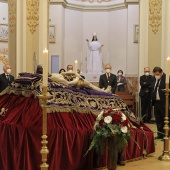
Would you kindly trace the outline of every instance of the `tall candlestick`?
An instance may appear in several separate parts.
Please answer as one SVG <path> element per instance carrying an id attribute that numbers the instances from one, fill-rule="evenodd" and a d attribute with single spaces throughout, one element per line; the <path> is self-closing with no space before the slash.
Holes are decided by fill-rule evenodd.
<path id="1" fill-rule="evenodd" d="M 77 74 L 78 63 L 77 59 L 75 62 L 75 71 Z"/>
<path id="2" fill-rule="evenodd" d="M 169 83 L 170 69 L 170 57 L 168 55 L 166 63 L 166 71 L 165 69 L 166 77 L 166 83 Z"/>
<path id="3" fill-rule="evenodd" d="M 45 47 L 45 50 L 43 50 L 43 86 L 47 87 L 48 79 L 48 51 Z"/>

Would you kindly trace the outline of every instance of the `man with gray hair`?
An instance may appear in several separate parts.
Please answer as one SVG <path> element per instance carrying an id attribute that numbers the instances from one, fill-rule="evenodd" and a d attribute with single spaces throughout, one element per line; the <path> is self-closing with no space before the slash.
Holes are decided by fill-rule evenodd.
<path id="1" fill-rule="evenodd" d="M 106 64 L 105 67 L 105 69 L 106 73 L 100 76 L 99 85 L 100 89 L 101 88 L 107 89 L 108 86 L 111 86 L 111 90 L 113 94 L 115 93 L 117 85 L 117 80 L 116 75 L 112 74 L 111 71 L 111 66 L 110 64 Z"/>
<path id="2" fill-rule="evenodd" d="M 0 92 L 1 92 L 9 85 L 14 81 L 14 78 L 11 74 L 10 76 L 11 70 L 11 68 L 9 64 L 7 64 L 3 66 L 4 73 L 0 75 Z"/>

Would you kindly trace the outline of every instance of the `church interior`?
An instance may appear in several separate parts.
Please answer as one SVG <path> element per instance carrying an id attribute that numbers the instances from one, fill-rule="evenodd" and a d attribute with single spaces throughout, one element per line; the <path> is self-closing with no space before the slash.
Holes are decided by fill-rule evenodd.
<path id="1" fill-rule="evenodd" d="M 166 75 L 170 75 L 170 67 L 167 66 L 167 58 L 170 54 L 170 0 L 0 0 L 0 74 L 4 73 L 4 65 L 10 65 L 11 69 L 11 73 L 14 77 L 15 81 L 7 87 L 4 91 L 0 92 L 0 135 L 0 170 L 101 170 L 122 170 L 128 168 L 131 170 L 168 170 L 170 165 L 169 137 L 168 136 L 169 130 L 168 109 L 166 109 L 165 118 L 165 138 L 162 140 L 155 140 L 157 128 L 155 122 L 154 110 L 151 116 L 154 124 L 140 122 L 142 118 L 139 92 L 140 90 L 140 76 L 144 75 L 144 68 L 150 68 L 150 75 L 155 67 L 160 67 Z M 117 115 L 120 111 L 122 115 L 126 115 L 129 122 L 127 127 L 131 134 L 128 144 L 121 150 L 118 156 L 115 167 L 111 167 L 109 149 L 104 151 L 104 155 L 96 154 L 93 150 L 86 154 L 91 142 L 96 123 L 102 110 L 106 110 L 111 107 Z M 126 79 L 125 92 L 117 92 L 113 95 L 100 88 L 100 83 L 101 75 L 106 73 L 105 66 L 111 66 L 111 73 L 118 75 L 118 70 L 122 70 L 123 75 Z M 90 50 L 89 44 L 95 35 L 101 46 L 100 52 L 102 68 L 102 72 L 89 72 L 89 56 L 97 50 Z M 42 66 L 43 70 L 43 74 L 35 74 L 38 65 Z M 61 76 L 58 74 L 60 69 L 64 69 L 68 71 Z M 73 65 L 73 72 L 69 72 L 67 69 L 68 65 Z M 169 95 L 167 83 L 166 84 L 165 94 Z M 164 103 L 165 107 L 168 108 L 168 102 Z M 78 68 L 80 71 L 80 75 L 76 73 Z M 107 124 L 105 118 L 103 121 Z"/>

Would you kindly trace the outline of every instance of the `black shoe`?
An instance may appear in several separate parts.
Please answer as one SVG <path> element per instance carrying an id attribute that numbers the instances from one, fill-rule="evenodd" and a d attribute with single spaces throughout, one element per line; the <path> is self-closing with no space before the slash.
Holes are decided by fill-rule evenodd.
<path id="1" fill-rule="evenodd" d="M 147 121 L 146 122 L 146 123 L 153 124 L 154 124 L 154 122 L 150 120 L 149 120 Z"/>
<path id="2" fill-rule="evenodd" d="M 121 166 L 125 166 L 126 162 L 124 161 L 118 161 L 117 164 Z"/>
<path id="3" fill-rule="evenodd" d="M 161 139 L 162 141 L 163 137 L 159 136 L 157 136 L 153 139 L 157 140 Z"/>

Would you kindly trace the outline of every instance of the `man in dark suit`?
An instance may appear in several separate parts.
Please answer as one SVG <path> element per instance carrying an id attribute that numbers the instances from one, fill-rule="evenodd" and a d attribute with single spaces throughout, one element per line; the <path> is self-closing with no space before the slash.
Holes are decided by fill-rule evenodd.
<path id="1" fill-rule="evenodd" d="M 140 76 L 140 85 L 141 87 L 139 95 L 140 95 L 141 99 L 141 115 L 143 119 L 144 124 L 145 123 L 148 122 L 146 123 L 151 123 L 151 109 L 152 107 L 151 102 L 152 98 L 151 100 L 151 94 L 152 88 L 153 76 L 150 75 L 150 69 L 149 67 L 145 67 L 144 70 L 144 75 Z"/>
<path id="2" fill-rule="evenodd" d="M 111 90 L 113 94 L 115 93 L 117 85 L 117 80 L 116 75 L 112 74 L 111 71 L 111 67 L 108 63 L 105 67 L 105 69 L 106 73 L 100 76 L 99 85 L 100 88 L 104 88 L 105 89 L 109 86 L 111 86 Z"/>
<path id="3" fill-rule="evenodd" d="M 11 70 L 11 69 L 10 65 L 7 64 L 3 66 L 4 73 L 0 75 L 0 92 L 1 92 L 9 85 L 14 81 L 14 78 L 11 74 L 10 76 Z"/>
<path id="4" fill-rule="evenodd" d="M 77 72 L 84 80 L 85 78 L 86 77 L 80 74 L 80 70 L 78 69 L 77 68 Z"/>
<path id="5" fill-rule="evenodd" d="M 152 100 L 154 108 L 155 119 L 157 127 L 158 133 L 158 137 L 157 135 L 156 139 L 162 139 L 164 137 L 163 132 L 164 134 L 163 126 L 164 128 L 164 123 L 165 107 L 165 93 L 161 90 L 164 89 L 165 89 L 165 84 L 166 76 L 163 72 L 163 70 L 159 67 L 155 67 L 153 70 L 154 78 L 152 86 Z"/>

